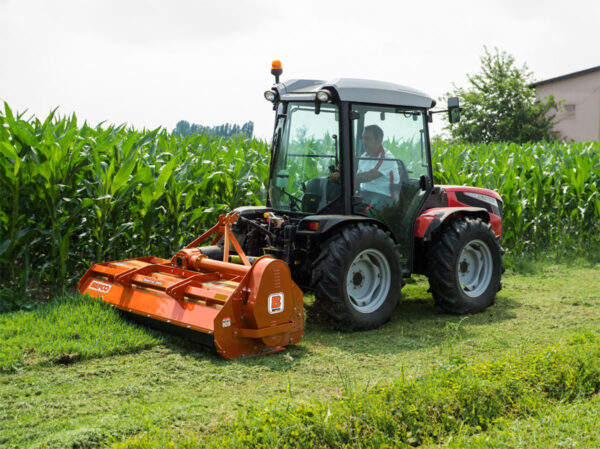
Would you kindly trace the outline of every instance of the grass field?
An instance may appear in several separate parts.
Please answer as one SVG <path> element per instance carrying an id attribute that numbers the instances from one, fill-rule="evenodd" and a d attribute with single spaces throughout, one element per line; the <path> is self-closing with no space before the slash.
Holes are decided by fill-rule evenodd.
<path id="1" fill-rule="evenodd" d="M 393 321 L 379 330 L 342 335 L 308 317 L 306 336 L 302 343 L 282 353 L 249 360 L 229 362 L 170 336 L 159 336 L 148 330 L 125 323 L 109 309 L 88 304 L 83 298 L 73 302 L 78 306 L 70 310 L 63 300 L 32 312 L 17 312 L 0 315 L 2 336 L 0 387 L 0 447 L 14 448 L 29 447 L 169 447 L 198 447 L 201 441 L 218 440 L 227 425 L 265 409 L 279 410 L 304 404 L 335 404 L 350 394 L 361 394 L 402 377 L 417 379 L 444 370 L 456 363 L 469 366 L 482 362 L 514 358 L 546 346 L 566 341 L 576 333 L 597 331 L 600 320 L 600 268 L 587 266 L 539 265 L 528 276 L 507 272 L 496 304 L 483 314 L 463 317 L 445 315 L 433 306 L 424 277 L 404 287 L 404 302 L 397 308 Z M 485 432 L 450 432 L 439 441 L 451 447 L 598 447 L 598 438 L 582 430 L 596 428 L 600 419 L 597 411 L 598 395 L 547 403 L 547 409 L 526 417 L 501 416 Z M 103 315 L 102 329 L 116 329 L 94 336 L 88 333 L 99 327 L 94 318 L 80 325 L 75 340 L 70 333 L 53 333 L 52 327 L 60 327 L 63 318 L 79 323 L 79 316 L 92 316 Z M 99 342 L 93 351 L 82 343 L 94 340 Z M 60 358 L 64 354 L 81 354 L 72 360 Z"/>

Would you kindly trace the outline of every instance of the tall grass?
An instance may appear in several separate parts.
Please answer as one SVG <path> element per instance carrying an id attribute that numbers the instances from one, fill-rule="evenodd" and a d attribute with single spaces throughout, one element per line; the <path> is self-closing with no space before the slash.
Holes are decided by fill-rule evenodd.
<path id="1" fill-rule="evenodd" d="M 504 200 L 503 223 L 503 245 L 514 253 L 535 253 L 549 248 L 569 251 L 592 247 L 600 248 L 600 142 L 576 143 L 553 143 L 513 144 L 452 144 L 437 144 L 433 146 L 434 174 L 437 183 L 468 185 L 489 188 L 498 191 Z"/>
<path id="2" fill-rule="evenodd" d="M 66 295 L 56 299 L 31 312 L 17 311 L 0 315 L 0 372 L 9 372 L 14 371 L 26 365 L 61 363 L 67 364 L 79 360 L 108 355 L 135 352 L 155 345 L 161 342 L 162 338 L 146 328 L 136 326 L 121 319 L 116 311 L 107 304 L 89 297 L 78 295 Z"/>
<path id="3" fill-rule="evenodd" d="M 365 389 L 345 389 L 341 398 L 328 401 L 313 400 L 298 402 L 272 403 L 270 407 L 244 409 L 235 421 L 225 421 L 208 434 L 189 432 L 177 434 L 172 429 L 154 428 L 123 442 L 113 444 L 113 448 L 201 447 L 214 448 L 406 448 L 428 445 L 439 446 L 457 436 L 480 435 L 502 421 L 543 415 L 549 407 L 594 397 L 600 390 L 600 345 L 596 333 L 575 334 L 567 342 L 535 349 L 505 358 L 470 365 L 460 359 L 450 360 L 450 364 L 416 379 L 402 376 L 390 382 Z"/>
<path id="4" fill-rule="evenodd" d="M 40 285 L 50 285 L 62 290 L 80 277 L 85 269 L 95 262 L 154 254 L 168 256 L 216 221 L 219 214 L 241 205 L 263 204 L 268 174 L 268 146 L 266 142 L 240 136 L 227 139 L 196 135 L 186 137 L 170 134 L 163 129 L 137 131 L 123 126 L 92 126 L 78 123 L 76 116 L 59 117 L 54 111 L 42 121 L 13 113 L 6 103 L 0 115 L 0 310 L 12 308 L 25 291 Z M 562 143 L 471 145 L 436 144 L 433 148 L 435 182 L 480 186 L 497 190 L 504 199 L 504 247 L 516 254 L 531 254 L 549 247 L 559 247 L 566 251 L 600 246 L 600 143 Z"/>
<path id="5" fill-rule="evenodd" d="M 32 285 L 51 284 L 61 288 L 74 282 L 92 262 L 154 254 L 167 256 L 217 220 L 218 214 L 240 205 L 263 203 L 269 153 L 265 143 L 240 136 L 227 139 L 198 135 L 184 137 L 167 133 L 164 129 L 138 131 L 124 126 L 91 127 L 86 123 L 79 125 L 76 116 L 58 118 L 54 111 L 42 122 L 35 117 L 25 120 L 22 114 L 16 116 L 6 103 L 0 117 L 0 279 L 5 304 L 14 291 L 23 291 Z"/>

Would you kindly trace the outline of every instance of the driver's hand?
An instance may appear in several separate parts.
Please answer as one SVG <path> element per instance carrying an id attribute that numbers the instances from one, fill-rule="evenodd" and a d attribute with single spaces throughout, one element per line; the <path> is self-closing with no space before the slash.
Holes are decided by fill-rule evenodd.
<path id="1" fill-rule="evenodd" d="M 340 175 L 339 171 L 331 171 L 328 177 L 331 180 L 335 181 L 339 181 L 340 177 Z"/>

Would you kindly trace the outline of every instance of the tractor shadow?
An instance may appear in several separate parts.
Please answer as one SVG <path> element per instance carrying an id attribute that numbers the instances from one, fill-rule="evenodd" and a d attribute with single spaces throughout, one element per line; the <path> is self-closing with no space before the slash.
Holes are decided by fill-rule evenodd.
<path id="1" fill-rule="evenodd" d="M 230 360 L 224 358 L 219 355 L 213 345 L 204 344 L 194 339 L 155 328 L 150 328 L 149 331 L 162 338 L 162 344 L 170 354 L 181 356 L 180 357 L 193 360 L 196 365 L 209 365 L 219 369 L 230 369 L 234 366 L 259 366 L 274 371 L 280 371 L 284 372 L 291 369 L 293 361 L 302 359 L 305 355 L 310 353 L 309 349 L 302 345 L 291 345 L 286 347 L 281 351 L 263 355 L 255 356 L 242 357 Z"/>
<path id="2" fill-rule="evenodd" d="M 454 315 L 446 313 L 434 304 L 433 297 L 423 289 L 409 288 L 403 291 L 403 296 L 390 321 L 378 329 L 368 331 L 344 332 L 335 329 L 324 313 L 314 305 L 314 299 L 309 296 L 306 306 L 305 336 L 300 344 L 288 346 L 284 351 L 264 356 L 227 360 L 220 357 L 215 351 L 189 340 L 166 333 L 159 332 L 164 338 L 164 345 L 171 351 L 185 357 L 194 359 L 196 363 L 203 364 L 208 363 L 213 366 L 226 366 L 255 367 L 276 372 L 286 372 L 294 369 L 295 363 L 323 351 L 341 351 L 348 354 L 394 354 L 417 351 L 438 346 L 441 349 L 457 342 L 477 338 L 483 332 L 494 333 L 494 325 L 515 318 L 517 310 L 522 305 L 507 292 L 499 292 L 495 304 L 482 313 L 469 315 Z"/>
<path id="3" fill-rule="evenodd" d="M 193 363 L 198 366 L 210 366 L 220 372 L 220 371 L 243 370 L 246 368 L 257 368 L 261 371 L 266 370 L 274 372 L 284 372 L 293 371 L 295 362 L 302 360 L 305 356 L 310 355 L 311 350 L 304 345 L 292 345 L 288 346 L 282 351 L 259 356 L 253 356 L 228 360 L 222 357 L 213 349 L 206 346 L 200 345 L 188 339 L 165 333 L 161 333 L 164 339 L 163 345 L 170 353 L 179 355 L 183 358 L 193 360 Z"/>
<path id="4" fill-rule="evenodd" d="M 391 320 L 379 329 L 347 333 L 334 330 L 331 324 L 323 314 L 308 307 L 305 339 L 309 346 L 313 344 L 334 346 L 341 350 L 359 354 L 392 354 L 429 348 L 446 346 L 455 342 L 475 339 L 487 326 L 492 333 L 495 324 L 516 318 L 516 311 L 522 304 L 500 291 L 495 304 L 482 313 L 467 315 L 458 315 L 448 314 L 434 304 L 434 300 L 429 293 L 410 294 L 404 296 L 394 312 Z"/>

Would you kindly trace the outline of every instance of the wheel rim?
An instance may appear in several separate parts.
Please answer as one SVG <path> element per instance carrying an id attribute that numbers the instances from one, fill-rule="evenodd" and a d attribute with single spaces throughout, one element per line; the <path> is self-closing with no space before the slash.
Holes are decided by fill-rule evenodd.
<path id="1" fill-rule="evenodd" d="M 457 267 L 458 279 L 463 293 L 470 297 L 477 297 L 484 293 L 489 286 L 492 275 L 493 267 L 492 254 L 487 244 L 480 240 L 472 240 L 462 249 L 457 262 Z"/>
<path id="2" fill-rule="evenodd" d="M 359 312 L 364 313 L 370 313 L 376 311 L 385 301 L 389 293 L 391 282 L 391 270 L 387 258 L 379 251 L 375 249 L 368 249 L 359 253 L 352 262 L 347 273 L 346 282 L 347 293 L 352 307 Z"/>

